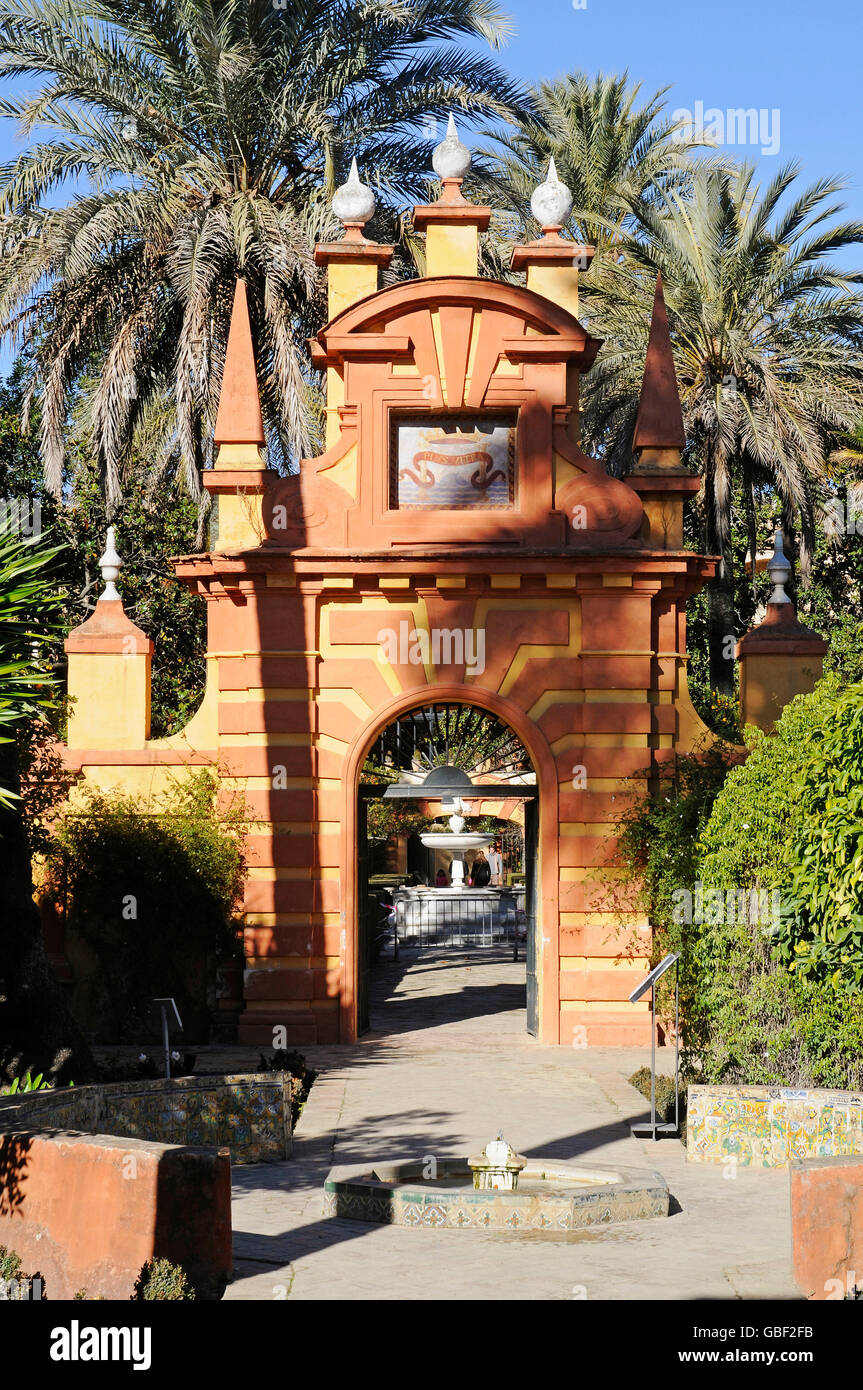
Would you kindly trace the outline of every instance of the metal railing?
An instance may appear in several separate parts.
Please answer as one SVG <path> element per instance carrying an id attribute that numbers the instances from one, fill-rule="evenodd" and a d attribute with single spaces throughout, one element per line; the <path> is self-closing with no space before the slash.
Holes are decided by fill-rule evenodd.
<path id="1" fill-rule="evenodd" d="M 523 888 L 497 890 L 467 890 L 449 893 L 436 890 L 398 889 L 394 895 L 394 910 L 388 924 L 392 933 L 395 960 L 399 958 L 399 947 L 418 949 L 434 947 L 484 947 L 511 941 L 514 960 L 518 961 L 518 944 L 527 931 Z"/>

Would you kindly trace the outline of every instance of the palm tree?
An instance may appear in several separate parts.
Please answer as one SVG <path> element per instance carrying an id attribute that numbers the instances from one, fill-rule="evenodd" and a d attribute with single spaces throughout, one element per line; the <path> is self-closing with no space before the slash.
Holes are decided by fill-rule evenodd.
<path id="1" fill-rule="evenodd" d="M 863 411 L 863 299 L 858 289 L 863 273 L 841 271 L 829 257 L 863 241 L 863 223 L 836 220 L 844 205 L 834 201 L 843 184 L 828 178 L 798 192 L 793 186 L 800 170 L 789 164 L 761 191 L 748 167 L 732 173 L 698 167 L 689 190 L 671 189 L 639 208 L 637 228 L 618 261 L 608 260 L 593 272 L 586 320 L 606 345 L 584 383 L 585 437 L 590 448 L 604 453 L 613 471 L 623 473 L 632 465 L 631 444 L 644 363 L 648 322 L 657 269 L 663 278 L 690 457 L 704 475 L 704 546 L 723 557 L 722 581 L 713 590 L 711 665 L 713 688 L 728 690 L 730 662 L 722 640 L 734 630 L 730 564 L 731 505 L 735 489 L 741 488 L 754 555 L 757 490 L 766 487 L 775 490 L 787 529 L 799 531 L 800 566 L 804 581 L 814 539 L 814 522 L 831 444 L 840 432 L 853 430 Z"/>
<path id="2" fill-rule="evenodd" d="M 666 87 L 640 100 L 641 83 L 630 84 L 629 73 L 591 76 L 580 70 L 529 89 L 533 110 L 509 127 L 488 131 L 495 144 L 484 152 L 491 201 L 503 202 L 507 211 L 501 225 L 507 242 L 535 236 L 539 230 L 529 213 L 531 193 L 546 178 L 550 159 L 554 159 L 558 176 L 573 194 L 573 209 L 566 232 L 579 243 L 595 245 L 600 258 L 608 252 L 614 255 L 624 229 L 632 225 L 635 213 L 642 205 L 656 200 L 662 190 L 685 186 L 692 167 L 692 155 L 703 143 L 687 135 L 683 125 L 664 116 Z"/>
<path id="3" fill-rule="evenodd" d="M 399 201 L 424 198 L 436 123 L 455 107 L 502 118 L 530 107 L 494 61 L 456 45 L 459 38 L 502 44 L 509 24 L 489 0 L 158 0 L 0 0 L 0 78 L 39 77 L 37 95 L 7 94 L 0 113 L 16 119 L 25 133 L 48 132 L 0 169 L 0 217 L 5 255 L 0 272 L 0 331 L 34 343 L 29 388 L 41 398 L 41 445 L 47 486 L 58 496 L 64 485 L 64 425 L 70 400 L 84 401 L 111 511 L 121 498 L 130 440 L 144 438 L 159 469 L 177 465 L 196 496 L 212 430 L 235 274 L 245 275 L 257 334 L 262 399 L 274 463 L 286 465 L 316 444 L 316 386 L 302 345 L 324 317 L 324 301 L 311 253 L 315 240 L 341 234 L 328 205 L 354 154 L 378 191 L 380 212 L 370 235 L 395 231 Z"/>

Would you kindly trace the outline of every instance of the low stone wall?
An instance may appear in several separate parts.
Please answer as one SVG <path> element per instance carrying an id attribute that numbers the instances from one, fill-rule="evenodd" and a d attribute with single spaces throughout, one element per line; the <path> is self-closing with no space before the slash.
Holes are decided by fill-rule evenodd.
<path id="1" fill-rule="evenodd" d="M 690 1085 L 687 1098 L 687 1156 L 690 1161 L 724 1163 L 735 1162 L 743 1166 L 783 1167 L 795 1160 L 863 1155 L 863 1093 L 825 1089 L 795 1089 L 782 1087 Z"/>
<path id="2" fill-rule="evenodd" d="M 863 1158 L 794 1161 L 791 1167 L 791 1210 L 793 1255 L 795 1278 L 804 1296 L 816 1300 L 839 1300 L 853 1295 L 856 1288 L 863 1290 Z"/>
<path id="3" fill-rule="evenodd" d="M 150 1081 L 98 1084 L 0 1097 L 0 1133 L 21 1129 L 66 1129 L 95 1134 L 143 1139 L 161 1143 L 227 1148 L 234 1163 L 272 1162 L 287 1159 L 291 1152 L 291 1077 L 286 1071 L 260 1074 L 188 1077 Z"/>
<path id="4" fill-rule="evenodd" d="M 21 1256 L 23 1273 L 42 1277 L 42 1295 L 51 1301 L 72 1299 L 81 1288 L 90 1296 L 128 1301 L 144 1263 L 159 1256 L 182 1266 L 201 1298 L 220 1299 L 231 1271 L 231 1164 L 227 1151 L 189 1148 L 97 1135 L 45 1131 L 7 1133 L 0 1136 L 0 1242 Z"/>

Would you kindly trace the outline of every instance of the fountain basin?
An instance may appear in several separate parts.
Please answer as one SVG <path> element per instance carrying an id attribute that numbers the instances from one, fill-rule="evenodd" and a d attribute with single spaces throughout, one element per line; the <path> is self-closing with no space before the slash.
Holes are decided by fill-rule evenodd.
<path id="1" fill-rule="evenodd" d="M 323 1212 L 325 1216 L 402 1226 L 417 1230 L 439 1229 L 561 1234 L 591 1226 L 669 1215 L 669 1188 L 660 1174 L 650 1170 L 569 1163 L 530 1157 L 519 1174 L 516 1191 L 475 1190 L 468 1156 L 437 1159 L 436 1178 L 426 1177 L 430 1160 L 408 1160 L 376 1164 L 373 1168 L 341 1167 L 332 1169 L 325 1184 Z"/>
<path id="2" fill-rule="evenodd" d="M 495 838 L 491 834 L 479 832 L 455 833 L 450 831 L 421 834 L 420 838 L 423 845 L 429 848 L 440 849 L 449 849 L 456 853 L 465 849 L 478 848 L 484 848 L 492 844 Z"/>

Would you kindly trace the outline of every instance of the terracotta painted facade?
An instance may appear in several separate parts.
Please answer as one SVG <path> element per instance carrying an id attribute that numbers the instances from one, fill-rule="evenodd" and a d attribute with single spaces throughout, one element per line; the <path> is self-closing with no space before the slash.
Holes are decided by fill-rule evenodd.
<path id="1" fill-rule="evenodd" d="M 376 737 L 398 714 L 437 700 L 475 704 L 506 721 L 530 753 L 539 787 L 538 926 L 539 1038 L 554 1045 L 641 1044 L 649 1041 L 649 1009 L 626 998 L 647 967 L 651 934 L 641 917 L 612 907 L 606 871 L 613 866 L 613 825 L 633 787 L 625 779 L 663 765 L 707 736 L 686 687 L 685 603 L 714 572 L 714 561 L 682 549 L 682 504 L 700 485 L 681 465 L 682 426 L 659 286 L 636 447 L 639 467 L 625 483 L 611 478 L 578 445 L 578 381 L 600 347 L 577 320 L 578 262 L 589 265 L 589 253 L 551 232 L 513 254 L 528 283 L 523 288 L 476 277 L 476 237 L 488 216 L 448 187 L 440 204 L 416 212 L 426 232 L 430 267 L 456 270 L 377 291 L 377 274 L 391 253 L 350 229 L 345 241 L 317 249 L 330 277 L 331 320 L 310 346 L 328 381 L 327 451 L 287 479 L 267 472 L 245 293 L 238 284 L 217 437 L 221 452 L 205 483 L 218 501 L 218 538 L 212 551 L 178 560 L 177 575 L 208 601 L 208 676 L 205 702 L 182 735 L 151 742 L 139 711 L 133 736 L 100 740 L 83 714 L 94 695 L 94 662 L 112 690 L 129 687 L 131 661 L 139 709 L 151 654 L 118 605 L 69 639 L 82 722 L 71 721 L 68 757 L 100 784 L 158 788 L 167 771 L 216 762 L 227 788 L 242 791 L 251 828 L 245 908 L 247 969 L 239 1041 L 267 1045 L 282 1026 L 289 1044 L 351 1041 L 357 1030 L 357 783 L 363 762 Z M 503 507 L 399 507 L 396 444 L 400 420 L 427 416 L 431 429 L 503 418 L 516 429 L 512 499 Z M 470 667 L 454 649 L 383 659 L 382 634 L 404 630 L 484 633 L 484 662 Z"/>

